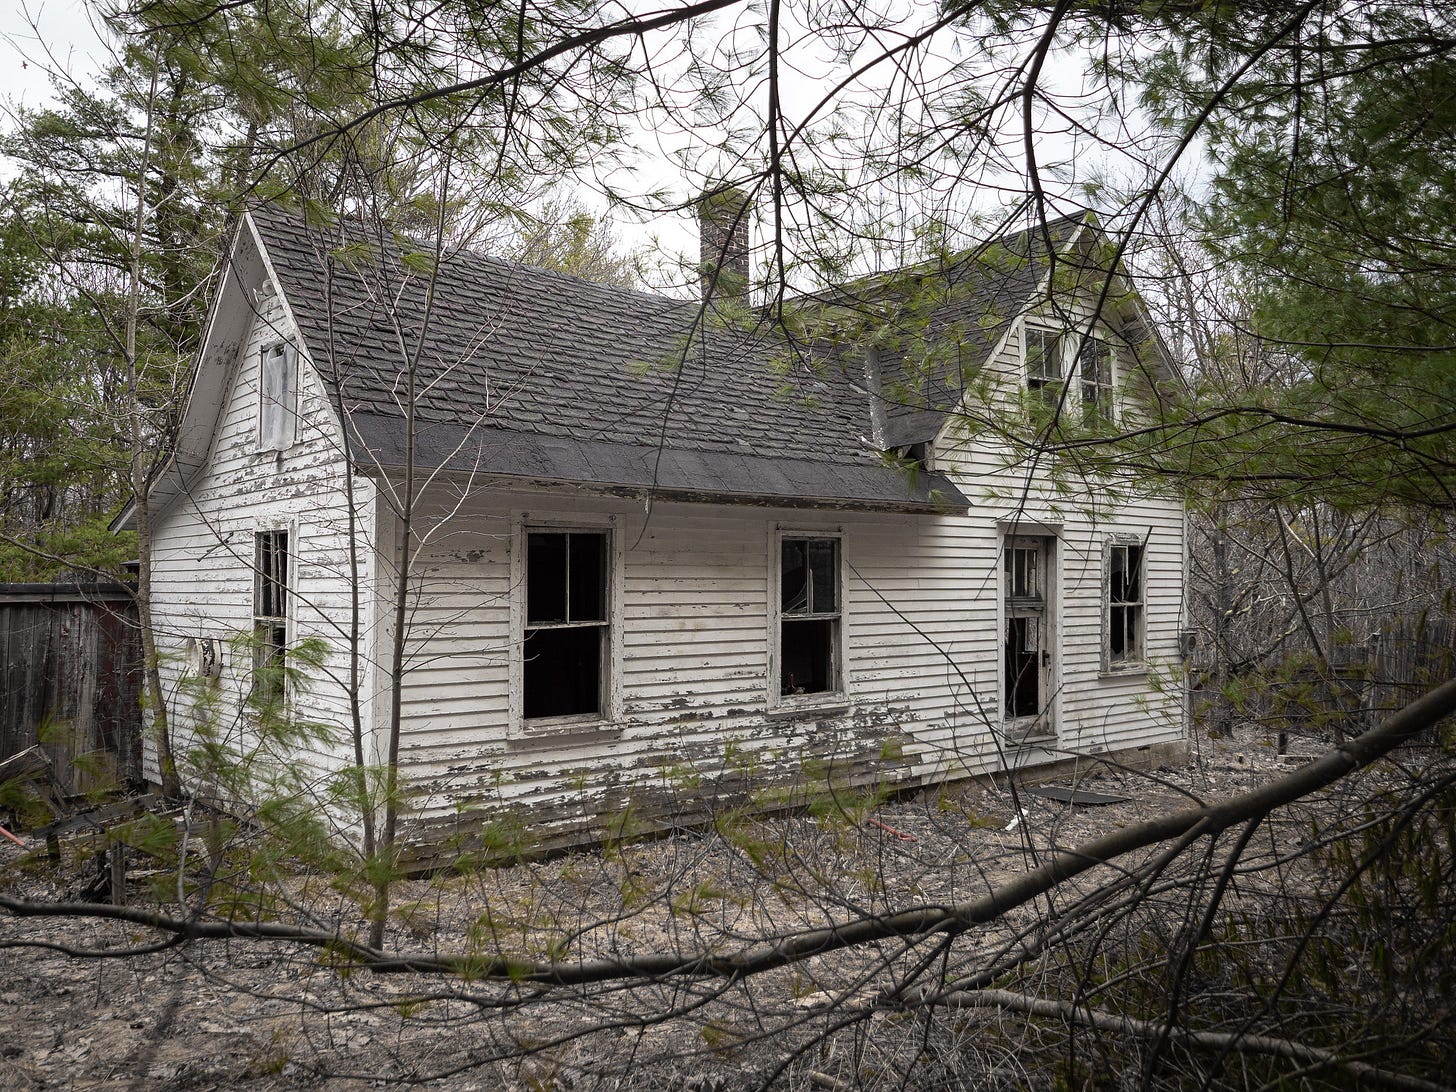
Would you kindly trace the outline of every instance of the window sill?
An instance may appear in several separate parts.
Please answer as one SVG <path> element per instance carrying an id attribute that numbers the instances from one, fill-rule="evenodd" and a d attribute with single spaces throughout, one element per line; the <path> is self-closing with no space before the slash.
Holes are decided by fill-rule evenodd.
<path id="1" fill-rule="evenodd" d="M 1151 669 L 1145 661 L 1139 661 L 1103 667 L 1098 674 L 1098 679 L 1109 679 L 1147 675 Z"/>
<path id="2" fill-rule="evenodd" d="M 811 720 L 846 715 L 850 712 L 851 707 L 847 698 L 841 692 L 795 699 L 791 698 L 783 699 L 767 708 L 764 715 L 766 720 L 773 721 L 800 720 Z"/>
<path id="3" fill-rule="evenodd" d="M 507 744 L 512 749 L 527 749 L 534 746 L 552 745 L 566 740 L 579 741 L 594 741 L 615 739 L 621 737 L 622 729 L 619 723 L 595 717 L 559 717 L 555 718 L 543 718 L 513 725 L 507 735 Z"/>

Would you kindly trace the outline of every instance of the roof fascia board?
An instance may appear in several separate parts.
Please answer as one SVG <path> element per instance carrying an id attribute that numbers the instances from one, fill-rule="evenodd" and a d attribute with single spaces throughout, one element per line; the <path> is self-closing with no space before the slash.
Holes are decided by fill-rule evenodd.
<path id="1" fill-rule="evenodd" d="M 235 286 L 248 217 L 245 211 L 238 223 L 225 256 L 217 294 L 208 311 L 194 365 L 188 378 L 174 443 L 160 471 L 149 486 L 147 492 L 152 517 L 165 513 L 184 489 L 187 478 L 196 473 L 213 456 L 218 424 L 226 410 L 221 397 L 203 399 L 203 392 L 216 394 L 217 387 L 211 383 L 211 363 L 220 353 L 217 343 L 222 336 L 223 323 L 228 316 L 230 296 L 243 289 Z M 109 533 L 115 534 L 136 529 L 137 498 L 131 498 L 108 524 Z M 232 373 L 234 361 L 220 365 L 226 375 Z M 199 437 L 203 441 L 200 452 L 193 450 Z M 225 376 L 220 389 L 228 388 Z"/>
<path id="2" fill-rule="evenodd" d="M 436 469 L 431 472 L 432 480 L 447 481 L 479 490 L 530 491 L 626 499 L 641 503 L 664 501 L 745 507 L 766 507 L 847 511 L 922 513 L 965 513 L 972 505 L 968 499 L 933 501 L 856 501 L 848 499 L 822 498 L 696 490 L 679 487 L 648 487 L 493 474 L 453 469 Z M 377 478 L 397 478 L 402 471 L 373 464 L 368 470 L 358 469 L 365 477 Z"/>
<path id="3" fill-rule="evenodd" d="M 214 365 L 215 358 L 224 354 L 218 343 L 224 335 L 223 323 L 230 320 L 233 328 L 242 324 L 242 317 L 234 312 L 234 297 L 247 290 L 239 283 L 238 269 L 243 260 L 241 255 L 247 218 L 246 213 L 240 221 L 227 255 L 217 294 L 210 309 L 203 338 L 189 382 L 171 462 L 180 474 L 186 476 L 190 467 L 186 455 L 197 454 L 196 466 L 205 465 L 212 452 L 218 424 L 226 410 L 218 391 L 226 389 L 235 361 L 227 360 Z M 205 439 L 200 451 L 193 452 L 188 444 L 195 436 Z M 220 367 L 222 374 L 218 383 L 210 382 Z M 203 399 L 203 393 L 213 394 L 212 399 Z"/>

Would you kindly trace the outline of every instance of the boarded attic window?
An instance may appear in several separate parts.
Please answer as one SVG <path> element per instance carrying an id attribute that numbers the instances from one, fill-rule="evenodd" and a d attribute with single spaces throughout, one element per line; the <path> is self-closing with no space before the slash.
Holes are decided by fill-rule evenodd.
<path id="1" fill-rule="evenodd" d="M 784 696 L 827 693 L 841 690 L 839 659 L 841 625 L 839 540 L 835 538 L 784 538 L 780 546 L 779 693 Z"/>
<path id="2" fill-rule="evenodd" d="M 524 635 L 523 714 L 526 719 L 601 715 L 604 709 L 605 671 L 609 642 L 607 536 L 604 532 L 540 532 L 527 533 L 526 568 L 526 626 Z"/>
<path id="3" fill-rule="evenodd" d="M 283 451 L 291 447 L 295 440 L 297 407 L 297 352 L 293 346 L 281 343 L 262 349 L 260 356 L 258 384 L 259 398 L 259 451 Z"/>

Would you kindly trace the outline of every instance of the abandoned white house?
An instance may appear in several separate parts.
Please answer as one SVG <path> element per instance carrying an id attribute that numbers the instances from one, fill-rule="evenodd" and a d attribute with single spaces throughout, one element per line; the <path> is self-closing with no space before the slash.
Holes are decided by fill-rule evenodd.
<path id="1" fill-rule="evenodd" d="M 911 784 L 1092 754 L 1163 760 L 1178 756 L 1186 727 L 1180 663 L 1184 570 L 1184 511 L 1127 475 L 1068 493 L 1043 475 L 1057 457 L 982 426 L 992 409 L 1031 432 L 1046 405 L 1080 428 L 1117 421 L 1166 369 L 1134 297 L 1122 286 L 1097 313 L 1095 284 L 1066 288 L 1054 269 L 1095 251 L 1096 226 L 1081 218 L 1006 237 L 989 251 L 799 304 L 823 320 L 798 339 L 766 331 L 746 299 L 726 309 L 599 285 L 466 252 L 435 260 L 308 229 L 296 215 L 270 206 L 243 216 L 211 316 L 170 468 L 151 494 L 153 607 L 178 734 L 188 730 L 184 676 L 209 676 L 236 710 L 255 664 L 313 636 L 330 649 L 299 714 L 335 727 L 335 742 L 292 757 L 324 778 L 353 762 L 356 723 L 366 762 L 383 762 L 394 703 L 399 703 L 398 767 L 416 820 L 461 822 L 476 809 L 514 808 L 529 822 L 588 825 L 633 803 L 662 815 L 727 778 L 741 787 L 802 774 Z M 390 670 L 400 584 L 404 581 L 404 669 L 396 682 Z M 228 643 L 236 633 L 254 634 L 260 652 Z"/>

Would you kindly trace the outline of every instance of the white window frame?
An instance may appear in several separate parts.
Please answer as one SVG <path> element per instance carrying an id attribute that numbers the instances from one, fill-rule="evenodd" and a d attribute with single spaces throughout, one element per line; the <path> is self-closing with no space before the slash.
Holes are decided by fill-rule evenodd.
<path id="1" fill-rule="evenodd" d="M 1021 339 L 1022 359 L 1022 386 L 1029 396 L 1039 400 L 1049 408 L 1055 408 L 1061 398 L 1061 389 L 1067 380 L 1066 355 L 1067 330 L 1032 322 L 1023 322 Z M 1033 360 L 1031 344 L 1034 337 L 1043 344 L 1038 366 Z M 1055 362 L 1054 374 L 1049 373 L 1048 362 Z"/>
<path id="2" fill-rule="evenodd" d="M 846 665 L 847 627 L 845 536 L 841 528 L 825 529 L 783 526 L 775 528 L 770 540 L 769 577 L 769 667 L 767 683 L 768 708 L 779 710 L 816 709 L 844 706 L 848 698 L 848 674 Z M 783 660 L 783 625 L 785 614 L 782 601 L 783 543 L 791 540 L 830 540 L 836 543 L 835 601 L 836 609 L 830 612 L 789 613 L 790 619 L 808 620 L 826 619 L 834 621 L 830 665 L 833 685 L 827 690 L 798 694 L 784 694 L 781 675 Z"/>
<path id="3" fill-rule="evenodd" d="M 1086 335 L 1079 346 L 1076 364 L 1076 371 L 1084 424 L 1094 424 L 1094 416 L 1104 423 L 1115 425 L 1119 419 L 1116 395 L 1117 355 L 1113 342 L 1101 336 L 1094 330 Z M 1096 362 L 1101 359 L 1101 373 L 1088 382 L 1088 362 Z M 1094 414 L 1094 406 L 1100 406 L 1100 410 Z M 1094 395 L 1089 399 L 1089 389 Z"/>
<path id="4" fill-rule="evenodd" d="M 287 451 L 296 441 L 299 392 L 298 353 L 295 346 L 286 342 L 277 342 L 260 349 L 257 374 L 258 416 L 257 421 L 258 451 Z"/>
<path id="5" fill-rule="evenodd" d="M 1114 342 L 1096 325 L 1081 334 L 1053 324 L 1029 319 L 1023 321 L 1021 338 L 1022 364 L 1022 388 L 1030 398 L 1037 399 L 1050 410 L 1060 404 L 1064 415 L 1076 407 L 1083 423 L 1090 423 L 1088 391 L 1094 388 L 1103 407 L 1103 419 L 1115 425 L 1119 419 L 1119 408 L 1116 393 L 1118 358 Z M 1101 353 L 1106 373 L 1091 384 L 1086 381 L 1086 369 L 1089 359 L 1096 359 L 1096 353 Z M 1041 366 L 1036 368 L 1031 351 L 1032 338 L 1043 339 L 1044 347 Z M 1061 391 L 1065 385 L 1076 389 L 1064 397 Z M 1046 361 L 1056 361 L 1054 370 L 1046 366 Z"/>
<path id="6" fill-rule="evenodd" d="M 1148 670 L 1148 565 L 1150 536 L 1116 531 L 1104 537 L 1100 596 L 1102 621 L 1101 666 L 1103 675 L 1142 674 Z M 1138 549 L 1138 594 L 1136 598 L 1113 600 L 1114 554 L 1130 548 Z M 1112 649 L 1113 611 L 1119 609 L 1136 609 L 1138 622 L 1135 648 L 1115 655 Z"/>
<path id="7" fill-rule="evenodd" d="M 510 655 L 508 738 L 515 741 L 556 738 L 565 735 L 597 734 L 616 731 L 621 718 L 623 582 L 620 526 L 616 517 L 608 517 L 600 522 L 543 518 L 524 512 L 516 514 L 515 531 L 511 538 Z M 527 559 L 529 536 L 534 533 L 561 534 L 591 534 L 605 536 L 604 565 L 606 615 L 599 711 L 595 713 L 526 718 L 525 713 L 525 654 L 526 630 L 535 628 L 528 621 Z"/>
<path id="8" fill-rule="evenodd" d="M 289 650 L 294 640 L 294 614 L 297 535 L 292 526 L 258 527 L 253 534 L 253 591 L 252 610 L 253 640 L 252 687 L 258 686 L 262 671 L 276 655 L 284 672 L 278 697 L 286 702 L 289 698 L 286 672 Z M 282 572 L 265 564 L 264 538 L 272 539 L 276 547 L 269 552 L 275 555 L 278 536 L 282 538 L 283 548 Z M 267 589 L 274 580 L 278 585 L 278 593 L 282 598 L 282 613 L 267 613 Z M 281 630 L 282 643 L 275 643 L 274 637 Z"/>

